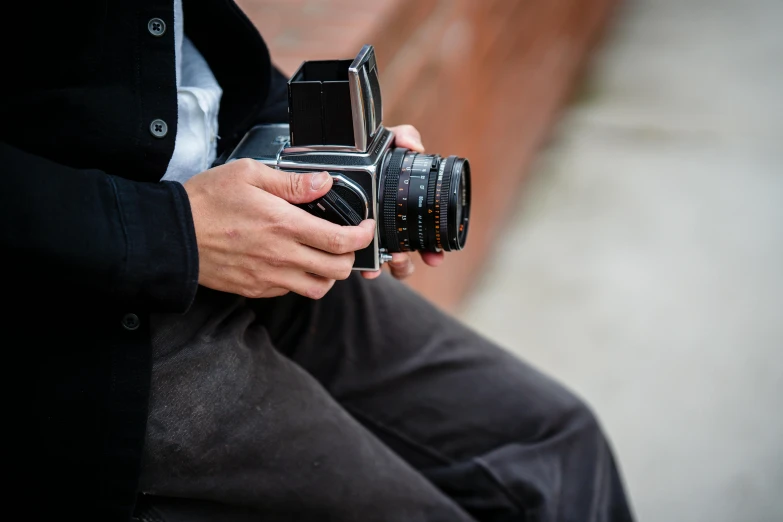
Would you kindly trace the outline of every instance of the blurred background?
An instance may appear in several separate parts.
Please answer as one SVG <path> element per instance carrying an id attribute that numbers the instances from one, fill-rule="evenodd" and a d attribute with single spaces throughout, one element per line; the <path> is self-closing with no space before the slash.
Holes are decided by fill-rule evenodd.
<path id="1" fill-rule="evenodd" d="M 421 129 L 428 152 L 468 156 L 473 166 L 474 201 L 467 250 L 450 254 L 441 269 L 420 268 L 410 285 L 481 332 L 563 382 L 593 406 L 617 452 L 639 521 L 783 521 L 783 2 L 779 0 L 381 0 L 301 0 L 297 1 L 239 0 L 269 43 L 274 61 L 288 75 L 305 59 L 352 58 L 364 42 L 376 46 L 383 90 L 385 124 L 412 123 Z"/>

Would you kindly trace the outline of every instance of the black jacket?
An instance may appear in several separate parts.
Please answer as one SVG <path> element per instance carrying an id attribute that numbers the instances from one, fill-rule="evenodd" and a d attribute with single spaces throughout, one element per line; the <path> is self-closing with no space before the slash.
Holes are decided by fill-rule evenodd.
<path id="1" fill-rule="evenodd" d="M 5 430 L 14 466 L 4 471 L 16 480 L 10 494 L 35 496 L 26 520 L 53 520 L 78 515 L 83 519 L 126 520 L 131 515 L 136 496 L 147 410 L 151 353 L 148 320 L 150 312 L 185 312 L 197 289 L 198 259 L 195 234 L 187 195 L 180 184 L 160 181 L 173 154 L 177 119 L 173 0 L 87 0 L 75 2 L 38 0 L 4 10 L 2 35 L 3 75 L 0 99 L 0 241 L 5 303 L 0 334 L 7 375 L 21 381 L 5 390 L 15 413 L 6 415 L 14 428 Z M 219 152 L 233 146 L 254 122 L 286 120 L 285 79 L 271 66 L 267 48 L 255 28 L 231 0 L 184 0 L 185 32 L 209 63 L 224 92 L 219 113 Z M 156 118 L 167 122 L 168 132 L 163 138 L 154 136 L 149 127 Z M 155 36 L 148 25 L 156 17 L 167 25 L 163 34 Z"/>

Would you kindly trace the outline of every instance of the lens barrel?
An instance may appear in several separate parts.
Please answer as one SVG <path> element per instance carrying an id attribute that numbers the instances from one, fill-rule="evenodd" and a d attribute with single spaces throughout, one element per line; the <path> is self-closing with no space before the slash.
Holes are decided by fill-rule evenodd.
<path id="1" fill-rule="evenodd" d="M 433 252 L 460 250 L 464 247 L 468 230 L 470 203 L 470 167 L 467 159 L 454 156 L 443 158 L 438 155 L 427 155 L 401 148 L 397 148 L 388 152 L 382 164 L 379 186 L 379 194 L 381 247 L 390 252 L 422 251 Z"/>

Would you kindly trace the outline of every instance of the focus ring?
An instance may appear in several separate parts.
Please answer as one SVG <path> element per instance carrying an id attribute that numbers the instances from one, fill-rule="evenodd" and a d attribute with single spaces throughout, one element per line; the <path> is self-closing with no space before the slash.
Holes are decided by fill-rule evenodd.
<path id="1" fill-rule="evenodd" d="M 428 205 L 434 205 L 435 199 L 436 184 L 438 175 L 438 170 L 433 170 L 430 174 L 428 181 L 427 194 L 427 201 L 426 199 Z"/>
<path id="2" fill-rule="evenodd" d="M 398 241 L 396 223 L 396 195 L 398 190 L 399 178 L 406 149 L 401 148 L 397 148 L 392 151 L 386 170 L 384 186 L 383 203 L 383 228 L 385 239 L 385 246 L 391 251 L 399 245 Z"/>

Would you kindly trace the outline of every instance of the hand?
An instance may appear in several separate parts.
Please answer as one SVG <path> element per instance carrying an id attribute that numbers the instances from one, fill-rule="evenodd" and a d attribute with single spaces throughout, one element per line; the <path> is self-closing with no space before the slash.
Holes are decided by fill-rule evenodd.
<path id="1" fill-rule="evenodd" d="M 419 132 L 411 125 L 402 125 L 388 128 L 395 134 L 394 146 L 402 147 L 419 152 L 424 152 L 424 148 L 421 142 L 421 137 Z M 392 253 L 392 261 L 388 263 L 389 268 L 393 276 L 398 279 L 403 279 L 409 276 L 413 273 L 415 268 L 409 253 Z M 430 266 L 435 267 L 441 264 L 444 256 L 442 252 L 437 253 L 431 252 L 421 252 L 421 256 L 424 262 Z M 368 279 L 374 279 L 380 275 L 381 271 L 370 272 L 366 271 L 361 274 Z"/>
<path id="2" fill-rule="evenodd" d="M 242 159 L 202 172 L 183 184 L 190 199 L 199 253 L 199 284 L 210 288 L 253 298 L 280 296 L 290 291 L 314 299 L 322 298 L 337 280 L 349 278 L 354 260 L 354 252 L 368 246 L 375 236 L 375 221 L 366 220 L 356 227 L 340 226 L 314 216 L 291 204 L 309 202 L 326 194 L 332 186 L 332 179 L 326 172 L 298 174 L 274 170 L 252 159 Z"/>

